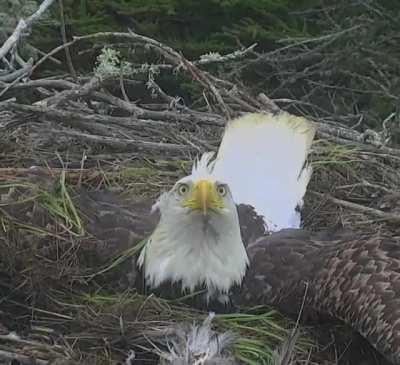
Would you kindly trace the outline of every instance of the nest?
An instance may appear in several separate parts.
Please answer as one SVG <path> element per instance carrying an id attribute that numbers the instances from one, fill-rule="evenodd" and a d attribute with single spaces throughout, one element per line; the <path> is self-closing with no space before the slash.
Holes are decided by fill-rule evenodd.
<path id="1" fill-rule="evenodd" d="M 203 97 L 190 108 L 179 98 L 170 96 L 150 77 L 152 70 L 148 67 L 142 102 L 132 103 L 127 96 L 137 85 L 127 77 L 119 78 L 108 67 L 99 67 L 93 75 L 76 80 L 63 77 L 0 84 L 0 168 L 0 270 L 1 312 L 0 359 L 17 360 L 20 364 L 101 363 L 124 364 L 158 361 L 160 354 L 171 353 L 171 346 L 177 349 L 186 332 L 177 323 L 201 323 L 209 314 L 190 309 L 182 303 L 139 294 L 128 285 L 132 258 L 140 247 L 117 245 L 110 248 L 86 230 L 86 218 L 73 197 L 83 191 L 112 190 L 132 200 L 155 197 L 189 170 L 194 156 L 208 150 L 216 150 L 226 120 L 244 112 L 279 111 L 279 106 L 265 95 L 253 96 L 241 87 L 204 71 L 174 50 L 156 41 L 134 33 L 103 33 L 74 39 L 73 43 L 109 38 L 133 43 L 144 50 L 163 57 L 165 63 L 160 69 L 168 73 L 177 70 L 201 90 Z M 394 235 L 400 234 L 400 150 L 383 144 L 376 135 L 359 132 L 338 124 L 315 121 L 319 129 L 310 160 L 315 170 L 307 193 L 303 210 L 304 227 L 313 230 L 345 228 L 358 231 Z M 296 325 L 272 310 L 256 308 L 243 313 L 216 315 L 212 323 L 229 347 L 228 352 L 215 351 L 215 355 L 249 364 L 273 362 L 275 349 L 286 343 Z M 300 332 L 296 346 L 286 346 L 300 359 L 308 357 L 311 335 Z M 38 68 L 54 51 L 32 66 Z M 234 333 L 234 339 L 227 340 L 226 330 Z"/>

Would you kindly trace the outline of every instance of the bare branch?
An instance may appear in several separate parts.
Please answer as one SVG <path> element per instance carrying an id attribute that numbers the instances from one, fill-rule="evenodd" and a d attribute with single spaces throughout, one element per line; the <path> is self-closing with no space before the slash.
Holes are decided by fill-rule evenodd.
<path id="1" fill-rule="evenodd" d="M 36 12 L 26 19 L 20 19 L 20 20 L 16 28 L 10 37 L 5 41 L 3 45 L 0 49 L 0 59 L 4 58 L 6 54 L 10 51 L 10 49 L 15 46 L 25 31 L 31 27 L 43 14 L 52 4 L 55 0 L 44 0 L 41 4 L 39 8 Z"/>
<path id="2" fill-rule="evenodd" d="M 378 209 L 372 208 L 355 203 L 336 198 L 329 195 L 323 194 L 316 192 L 311 193 L 321 198 L 325 198 L 334 203 L 343 207 L 363 213 L 371 215 L 381 220 L 384 220 L 392 222 L 400 222 L 400 215 L 398 214 L 385 212 Z"/>

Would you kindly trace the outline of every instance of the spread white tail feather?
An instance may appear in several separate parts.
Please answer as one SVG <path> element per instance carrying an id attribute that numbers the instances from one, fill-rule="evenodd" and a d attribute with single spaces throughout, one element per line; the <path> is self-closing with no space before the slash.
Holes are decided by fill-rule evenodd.
<path id="1" fill-rule="evenodd" d="M 249 114 L 231 121 L 227 126 L 222 140 L 214 166 L 213 175 L 225 182 L 229 185 L 236 203 L 253 205 L 257 213 L 264 217 L 268 230 L 275 231 L 285 228 L 298 228 L 300 224 L 300 214 L 295 207 L 302 205 L 305 192 L 312 173 L 311 166 L 305 164 L 315 133 L 315 126 L 305 118 L 294 116 L 286 112 L 282 112 L 276 115 L 257 113 Z"/>

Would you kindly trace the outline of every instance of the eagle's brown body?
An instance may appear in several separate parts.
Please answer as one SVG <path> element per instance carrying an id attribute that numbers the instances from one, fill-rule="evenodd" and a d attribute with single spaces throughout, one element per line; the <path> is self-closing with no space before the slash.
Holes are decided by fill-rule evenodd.
<path id="1" fill-rule="evenodd" d="M 378 351 L 395 364 L 400 364 L 400 238 L 375 237 L 366 237 L 343 233 L 316 233 L 293 229 L 280 231 L 271 235 L 265 235 L 262 221 L 250 207 L 238 206 L 243 238 L 246 245 L 250 261 L 250 267 L 241 286 L 232 296 L 233 303 L 237 305 L 247 305 L 270 304 L 289 314 L 298 315 L 304 303 L 303 314 L 320 313 L 342 320 L 361 333 Z M 157 214 L 149 215 L 151 203 L 125 203 L 108 194 L 80 195 L 77 200 L 89 221 L 88 227 L 94 235 L 106 241 L 108 249 L 123 244 L 126 248 L 151 234 L 158 221 Z"/>
<path id="2" fill-rule="evenodd" d="M 305 316 L 310 312 L 326 314 L 345 322 L 362 334 L 378 351 L 395 364 L 400 364 L 400 239 L 377 237 L 355 237 L 335 235 L 330 238 L 300 230 L 285 230 L 260 239 L 248 247 L 251 265 L 243 283 L 239 295 L 235 297 L 235 302 L 242 304 L 269 303 L 290 314 L 298 314 L 304 301 Z"/>

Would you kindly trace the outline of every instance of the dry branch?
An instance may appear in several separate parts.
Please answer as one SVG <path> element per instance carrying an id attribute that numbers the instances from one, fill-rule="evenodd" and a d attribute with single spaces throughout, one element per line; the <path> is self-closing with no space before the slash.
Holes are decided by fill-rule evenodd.
<path id="1" fill-rule="evenodd" d="M 0 49 L 0 60 L 6 56 L 6 55 L 17 43 L 26 30 L 33 26 L 34 23 L 38 21 L 43 14 L 52 4 L 55 0 L 44 0 L 41 4 L 39 8 L 36 12 L 26 19 L 20 19 L 20 20 L 16 28 L 12 34 L 5 42 Z"/>
<path id="2" fill-rule="evenodd" d="M 134 152 L 166 153 L 177 154 L 194 152 L 193 148 L 186 146 L 169 143 L 157 143 L 144 141 L 118 138 L 95 135 L 69 130 L 52 130 L 49 132 L 55 135 L 65 135 L 95 143 L 103 144 L 111 148 L 115 148 L 121 150 L 126 150 Z"/>
<path id="3" fill-rule="evenodd" d="M 376 217 L 380 220 L 388 221 L 389 222 L 396 223 L 400 222 L 400 214 L 396 214 L 387 212 L 377 209 L 351 202 L 336 198 L 332 196 L 326 194 L 322 194 L 317 192 L 312 193 L 316 195 L 321 198 L 329 200 L 334 203 L 342 207 L 346 208 Z"/>

